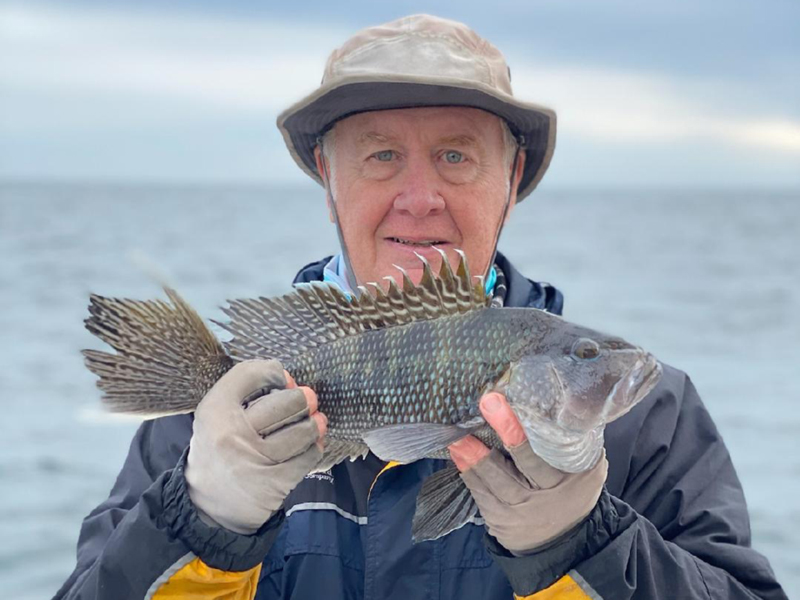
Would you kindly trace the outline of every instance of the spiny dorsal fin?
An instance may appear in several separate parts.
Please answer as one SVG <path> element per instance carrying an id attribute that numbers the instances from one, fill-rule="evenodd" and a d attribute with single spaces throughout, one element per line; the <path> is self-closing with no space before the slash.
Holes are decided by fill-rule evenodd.
<path id="1" fill-rule="evenodd" d="M 459 312 L 466 312 L 474 308 L 474 300 L 472 292 L 468 265 L 466 256 L 464 252 L 457 249 L 456 251 L 460 257 L 460 261 L 455 275 L 456 299 Z"/>
<path id="2" fill-rule="evenodd" d="M 419 284 L 416 288 L 422 302 L 424 308 L 429 318 L 437 318 L 445 314 L 440 291 L 434 274 L 428 261 L 421 255 L 417 254 L 418 258 L 423 262 L 423 274 Z"/>
<path id="3" fill-rule="evenodd" d="M 378 329 L 384 326 L 384 323 L 374 298 L 364 286 L 359 286 L 359 296 L 364 322 L 371 329 Z"/>
<path id="4" fill-rule="evenodd" d="M 394 316 L 391 305 L 387 296 L 380 285 L 371 281 L 368 285 L 374 292 L 373 297 L 374 304 L 377 310 L 380 321 L 380 327 L 388 327 L 394 324 Z"/>
<path id="5" fill-rule="evenodd" d="M 293 292 L 280 298 L 251 300 L 232 300 L 224 311 L 231 321 L 221 325 L 235 337 L 224 345 L 236 360 L 259 358 L 276 358 L 285 362 L 305 352 L 334 340 L 374 329 L 391 327 L 458 314 L 489 306 L 491 299 L 485 292 L 482 278 L 471 277 L 465 254 L 458 250 L 459 264 L 455 271 L 451 267 L 444 252 L 439 250 L 443 262 L 436 276 L 424 256 L 417 255 L 422 263 L 423 273 L 419 285 L 414 285 L 406 271 L 398 266 L 403 285 L 388 276 L 387 290 L 374 282 L 359 287 L 359 296 L 349 296 L 336 286 L 319 282 L 298 284 Z"/>
<path id="6" fill-rule="evenodd" d="M 416 287 L 411 280 L 407 272 L 400 266 L 394 265 L 401 273 L 403 282 L 402 291 L 404 295 L 405 304 L 411 316 L 412 321 L 425 319 L 426 312 L 421 299 L 418 294 Z"/>
<path id="7" fill-rule="evenodd" d="M 404 324 L 412 322 L 414 319 L 411 313 L 408 303 L 409 299 L 398 286 L 394 278 L 388 277 L 388 290 L 386 294 L 391 312 L 393 313 L 395 324 Z"/>
<path id="8" fill-rule="evenodd" d="M 349 302 L 346 296 L 341 292 L 337 286 L 333 285 L 324 284 L 320 282 L 313 282 L 308 285 L 311 290 L 317 297 L 321 303 L 323 310 L 318 313 L 322 316 L 327 316 L 337 328 L 337 337 L 343 337 L 356 332 L 350 316 L 341 310 L 342 306 L 346 306 Z M 303 287 L 303 283 L 301 285 L 297 287 Z"/>
<path id="9" fill-rule="evenodd" d="M 440 248 L 435 248 L 441 255 L 442 259 L 439 274 L 437 280 L 437 287 L 440 293 L 444 310 L 448 314 L 458 313 L 457 292 L 457 286 L 455 282 L 455 278 L 445 253 Z"/>

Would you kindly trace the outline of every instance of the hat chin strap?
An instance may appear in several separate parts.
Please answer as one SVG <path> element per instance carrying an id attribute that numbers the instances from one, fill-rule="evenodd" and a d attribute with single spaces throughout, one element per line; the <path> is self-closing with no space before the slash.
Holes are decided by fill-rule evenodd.
<path id="1" fill-rule="evenodd" d="M 508 192 L 505 202 L 504 209 L 495 234 L 491 257 L 484 275 L 484 282 L 486 282 L 489 274 L 494 264 L 500 237 L 507 218 L 509 213 L 512 193 L 514 189 L 514 182 L 518 165 L 519 154 L 524 142 L 524 136 L 520 135 L 517 139 L 517 144 L 512 164 Z"/>
<path id="2" fill-rule="evenodd" d="M 331 212 L 332 213 L 337 234 L 345 263 L 346 276 L 347 282 L 354 294 L 358 295 L 360 293 L 358 287 L 359 285 L 356 279 L 344 237 L 338 214 L 338 211 L 330 183 L 329 171 L 327 165 L 327 161 L 325 157 L 322 138 L 318 136 L 317 143 L 320 149 L 320 157 L 323 168 L 324 180 L 327 197 Z"/>
<path id="3" fill-rule="evenodd" d="M 320 156 L 323 169 L 325 187 L 330 208 L 334 221 L 345 265 L 347 281 L 353 293 L 359 294 L 359 285 L 356 279 L 340 222 L 337 208 L 330 183 L 329 171 L 327 165 L 327 161 L 324 155 L 323 143 L 320 136 L 316 141 L 320 149 Z M 517 145 L 512 163 L 513 167 L 511 172 L 508 192 L 501 217 L 496 230 L 491 257 L 483 276 L 485 282 L 495 260 L 500 236 L 509 212 L 520 149 L 524 143 L 524 137 L 517 140 Z"/>

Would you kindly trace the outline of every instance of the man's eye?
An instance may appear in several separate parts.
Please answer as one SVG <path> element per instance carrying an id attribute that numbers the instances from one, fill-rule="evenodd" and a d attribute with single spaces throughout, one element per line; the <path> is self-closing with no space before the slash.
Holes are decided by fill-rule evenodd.
<path id="1" fill-rule="evenodd" d="M 387 162 L 391 160 L 394 156 L 394 152 L 391 150 L 385 150 L 377 152 L 373 155 L 377 160 L 383 162 Z"/>
<path id="2" fill-rule="evenodd" d="M 444 155 L 445 160 L 449 163 L 453 164 L 457 164 L 463 162 L 464 158 L 463 154 L 459 152 L 455 151 L 447 151 Z"/>

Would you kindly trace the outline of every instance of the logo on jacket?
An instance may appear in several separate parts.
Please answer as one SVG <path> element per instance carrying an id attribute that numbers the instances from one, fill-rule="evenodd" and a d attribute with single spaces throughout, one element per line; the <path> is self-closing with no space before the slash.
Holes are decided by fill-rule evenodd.
<path id="1" fill-rule="evenodd" d="M 325 481 L 332 484 L 334 483 L 334 479 L 330 469 L 325 471 L 313 473 L 306 475 L 304 479 L 309 480 L 314 480 Z"/>

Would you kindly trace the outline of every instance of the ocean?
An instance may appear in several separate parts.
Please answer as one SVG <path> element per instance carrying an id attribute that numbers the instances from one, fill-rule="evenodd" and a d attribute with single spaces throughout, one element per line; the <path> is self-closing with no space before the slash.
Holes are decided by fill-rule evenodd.
<path id="1" fill-rule="evenodd" d="M 160 271 L 206 318 L 224 318 L 218 307 L 228 298 L 285 293 L 299 267 L 336 251 L 337 243 L 319 188 L 27 184 L 0 184 L 0 405 L 5 416 L 0 422 L 0 585 L 4 597 L 25 600 L 50 598 L 74 567 L 76 543 L 82 518 L 108 494 L 125 456 L 137 422 L 103 413 L 92 375 L 83 367 L 79 349 L 103 347 L 83 327 L 89 292 L 146 299 L 161 295 L 149 271 Z M 513 212 L 499 247 L 527 277 L 550 282 L 564 291 L 566 318 L 634 341 L 691 376 L 727 444 L 743 484 L 751 515 L 754 546 L 768 557 L 788 595 L 800 597 L 800 304 L 800 192 L 677 190 L 638 190 L 614 191 L 538 191 Z"/>

